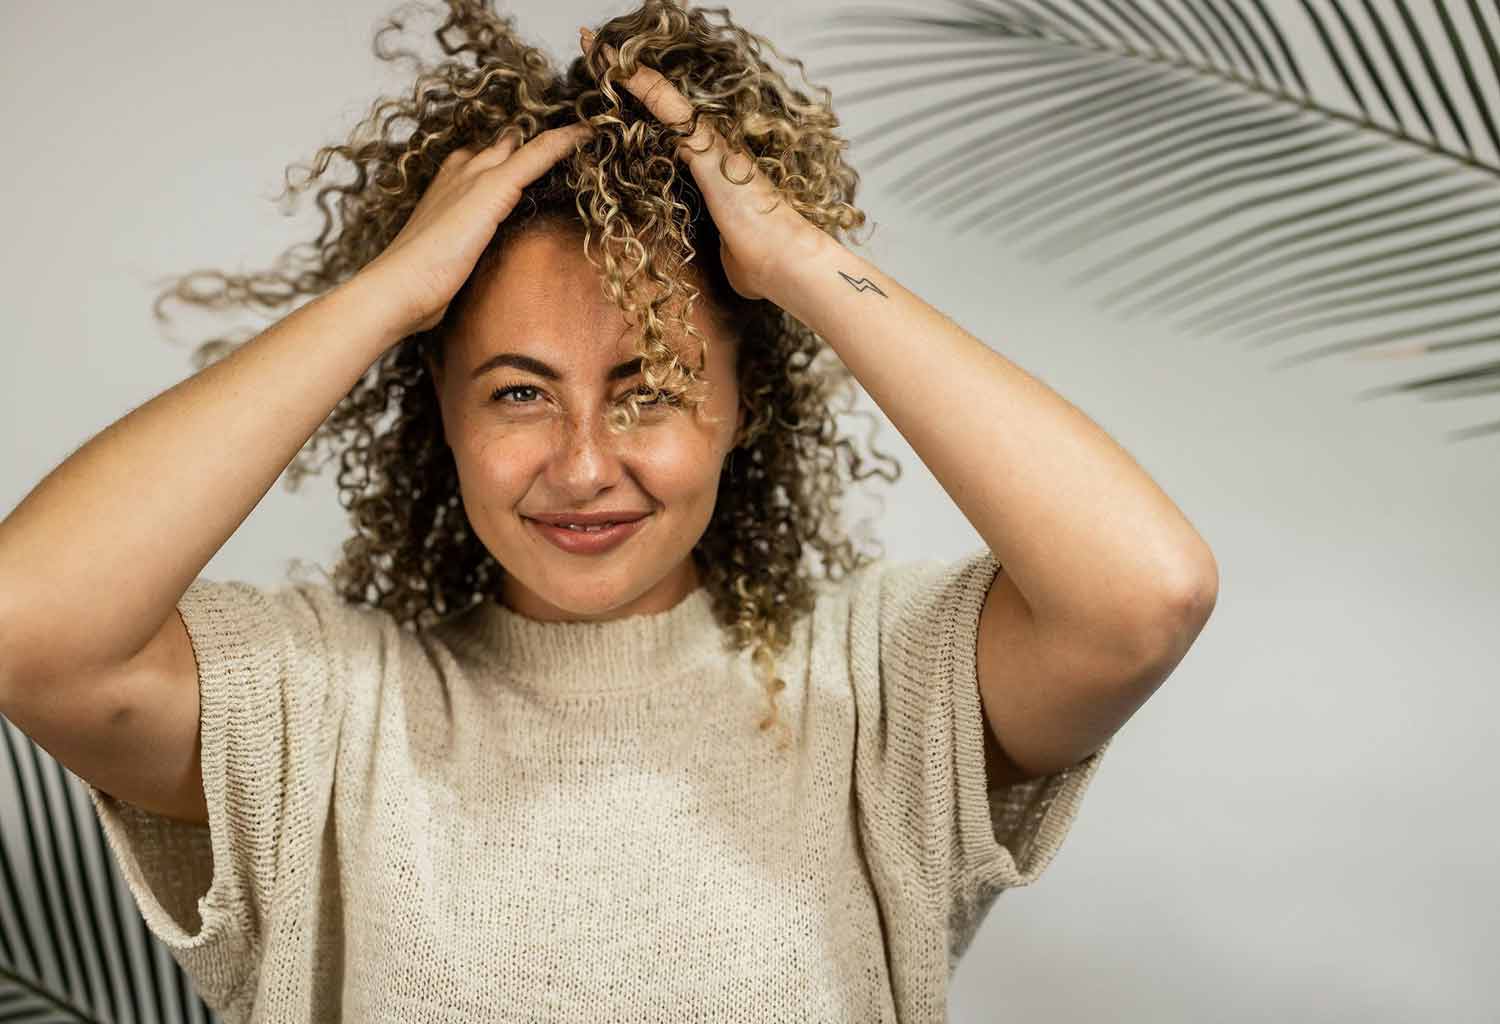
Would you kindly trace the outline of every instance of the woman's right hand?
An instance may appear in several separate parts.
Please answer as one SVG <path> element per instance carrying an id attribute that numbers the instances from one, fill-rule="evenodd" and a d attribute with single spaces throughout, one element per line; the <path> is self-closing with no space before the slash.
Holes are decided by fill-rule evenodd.
<path id="1" fill-rule="evenodd" d="M 543 131 L 517 150 L 517 132 L 509 129 L 498 141 L 476 153 L 461 147 L 445 158 L 403 227 L 382 252 L 355 274 L 362 279 L 379 281 L 375 288 L 398 322 L 392 325 L 398 338 L 437 326 L 501 223 L 519 203 L 525 186 L 542 175 L 595 131 L 587 122 L 579 122 Z"/>

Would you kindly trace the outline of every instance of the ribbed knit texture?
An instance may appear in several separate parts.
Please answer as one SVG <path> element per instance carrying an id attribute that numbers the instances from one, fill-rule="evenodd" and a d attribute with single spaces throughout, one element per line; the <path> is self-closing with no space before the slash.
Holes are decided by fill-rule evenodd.
<path id="1" fill-rule="evenodd" d="M 820 582 L 814 614 L 800 620 L 778 670 L 788 685 L 779 698 L 795 742 L 784 756 L 756 725 L 766 706 L 747 653 L 728 650 L 703 588 L 665 612 L 599 623 L 539 623 L 490 601 L 418 634 L 374 610 L 346 605 L 324 584 L 293 583 L 274 589 L 198 579 L 178 604 L 197 656 L 207 828 L 162 818 L 88 787 L 112 848 L 146 921 L 227 1024 L 315 1022 L 798 1022 L 944 1022 L 951 973 L 1001 890 L 1034 882 L 1061 846 L 1107 746 L 1070 770 L 987 793 L 984 722 L 975 675 L 976 624 L 999 563 L 984 549 L 957 561 L 879 562 L 838 582 Z"/>

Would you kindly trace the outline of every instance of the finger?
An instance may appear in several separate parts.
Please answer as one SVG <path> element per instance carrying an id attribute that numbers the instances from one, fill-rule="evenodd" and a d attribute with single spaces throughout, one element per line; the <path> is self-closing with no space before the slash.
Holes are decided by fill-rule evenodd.
<path id="1" fill-rule="evenodd" d="M 695 109 L 691 101 L 680 92 L 672 82 L 654 68 L 639 64 L 634 74 L 624 81 L 627 90 L 637 97 L 654 117 L 664 125 L 685 130 L 690 122 Z M 695 151 L 705 151 L 720 146 L 719 137 L 708 124 L 700 122 L 697 129 L 684 143 Z M 600 43 L 600 47 L 612 62 L 617 59 L 617 51 L 607 44 Z M 586 49 L 592 41 L 592 35 L 581 29 L 580 39 Z"/>
<path id="2" fill-rule="evenodd" d="M 455 170 L 465 165 L 474 155 L 472 151 L 464 147 L 459 147 L 449 152 L 441 161 L 439 167 L 440 172 Z"/>
<path id="3" fill-rule="evenodd" d="M 492 144 L 480 150 L 469 162 L 475 170 L 481 170 L 502 162 L 512 154 L 521 143 L 521 131 L 515 126 L 508 126 Z"/>
<path id="4" fill-rule="evenodd" d="M 595 131 L 587 122 L 580 121 L 541 132 L 516 151 L 508 158 L 488 170 L 505 175 L 519 187 L 536 180 L 553 165 L 565 157 Z"/>

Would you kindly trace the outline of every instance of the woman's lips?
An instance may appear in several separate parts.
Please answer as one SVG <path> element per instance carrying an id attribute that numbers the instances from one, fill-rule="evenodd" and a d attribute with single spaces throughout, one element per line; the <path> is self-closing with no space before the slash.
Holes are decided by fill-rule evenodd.
<path id="1" fill-rule="evenodd" d="M 588 555 L 604 553 L 618 546 L 641 529 L 652 516 L 648 515 L 634 521 L 622 523 L 596 530 L 575 530 L 564 527 L 555 527 L 533 519 L 526 519 L 543 537 L 567 553 Z"/>

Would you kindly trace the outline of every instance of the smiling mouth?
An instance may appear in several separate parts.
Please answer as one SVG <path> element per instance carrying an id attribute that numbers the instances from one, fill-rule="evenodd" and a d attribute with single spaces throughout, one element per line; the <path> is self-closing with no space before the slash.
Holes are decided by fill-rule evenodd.
<path id="1" fill-rule="evenodd" d="M 652 515 L 648 514 L 638 519 L 593 527 L 573 527 L 551 524 L 528 517 L 522 517 L 529 521 L 540 535 L 555 546 L 568 553 L 578 555 L 602 554 L 625 542 L 642 529 Z"/>
<path id="2" fill-rule="evenodd" d="M 646 517 L 646 515 L 640 515 L 620 520 L 607 520 L 595 523 L 550 522 L 532 517 L 525 516 L 521 517 L 544 526 L 574 530 L 581 532 L 595 532 L 602 529 L 638 522 Z"/>

